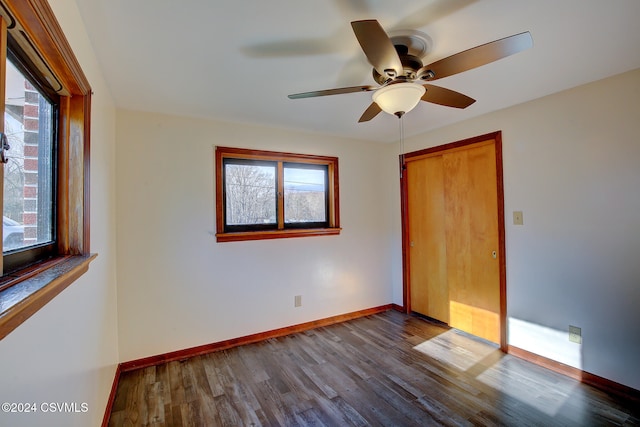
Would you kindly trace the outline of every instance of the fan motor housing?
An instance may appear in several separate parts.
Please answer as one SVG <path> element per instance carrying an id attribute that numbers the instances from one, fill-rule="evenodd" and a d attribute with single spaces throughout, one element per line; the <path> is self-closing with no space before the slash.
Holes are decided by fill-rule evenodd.
<path id="1" fill-rule="evenodd" d="M 394 79 L 412 81 L 417 78 L 416 72 L 423 66 L 422 60 L 418 57 L 407 53 L 407 47 L 402 45 L 396 45 L 395 47 L 398 52 L 403 68 L 403 74 L 400 76 L 396 76 Z M 377 72 L 375 68 L 372 71 L 373 78 L 380 86 L 390 80 L 388 76 L 384 76 Z"/>

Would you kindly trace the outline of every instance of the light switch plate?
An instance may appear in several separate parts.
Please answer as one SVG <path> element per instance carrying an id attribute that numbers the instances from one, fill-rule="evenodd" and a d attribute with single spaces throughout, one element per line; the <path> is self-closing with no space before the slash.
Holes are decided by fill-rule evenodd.
<path id="1" fill-rule="evenodd" d="M 513 221 L 514 225 L 523 225 L 523 212 L 521 211 L 514 211 L 513 214 Z"/>

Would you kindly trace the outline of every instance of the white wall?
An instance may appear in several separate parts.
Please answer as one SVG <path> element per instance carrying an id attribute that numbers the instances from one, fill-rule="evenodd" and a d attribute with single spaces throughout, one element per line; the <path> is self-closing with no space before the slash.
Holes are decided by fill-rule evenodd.
<path id="1" fill-rule="evenodd" d="M 118 295 L 119 329 L 121 360 L 126 361 L 279 328 L 390 303 L 391 291 L 385 232 L 388 223 L 380 207 L 381 200 L 379 166 L 382 160 L 379 144 L 255 126 L 117 110 Z M 214 164 L 215 145 L 334 156 L 339 157 L 340 209 L 342 231 L 341 235 L 242 242 L 215 243 Z M 294 295 L 302 295 L 302 307 L 294 308 Z"/>
<path id="2" fill-rule="evenodd" d="M 16 415 L 0 412 L 0 426 L 91 426 L 100 425 L 118 361 L 116 294 L 115 233 L 115 109 L 88 41 L 79 13 L 73 0 L 48 0 L 52 7 L 95 93 L 92 104 L 91 193 L 91 251 L 100 254 L 90 265 L 89 271 L 23 324 L 0 341 L 0 394 L 3 402 L 32 402 L 38 404 L 55 402 L 87 403 L 89 410 L 85 413 L 59 414 L 42 413 Z"/>
<path id="3" fill-rule="evenodd" d="M 640 372 L 637 368 L 640 357 L 640 174 L 640 69 L 411 138 L 406 144 L 407 152 L 439 145 L 499 130 L 503 131 L 506 233 L 507 291 L 510 344 L 640 390 Z M 387 177 L 397 180 L 397 147 L 388 147 Z M 568 342 L 568 325 L 582 327 L 583 346 Z M 402 294 L 399 274 L 394 274 L 394 302 L 400 303 Z M 513 226 L 512 212 L 517 210 L 524 212 L 524 226 Z M 394 237 L 400 238 L 400 211 L 394 207 Z M 399 188 L 394 186 L 388 206 L 392 206 L 399 198 Z"/>
<path id="4" fill-rule="evenodd" d="M 261 127 L 118 110 L 117 120 L 118 284 L 119 338 L 122 362 L 388 303 L 402 304 L 399 190 L 397 163 L 398 144 L 381 145 Z M 551 96 L 408 139 L 407 152 L 499 130 L 503 131 L 506 224 L 508 312 L 511 344 L 635 388 L 640 388 L 640 375 L 633 367 L 640 354 L 640 316 L 634 306 L 640 301 L 638 281 L 640 264 L 634 261 L 640 247 L 640 192 L 640 146 L 637 142 L 639 70 Z M 217 145 L 332 155 L 340 157 L 342 235 L 336 236 L 217 244 L 215 240 L 213 147 Z M 567 342 L 569 324 L 582 327 L 583 345 Z M 513 226 L 510 219 L 513 210 L 524 210 L 525 226 Z M 303 294 L 303 308 L 293 308 L 293 295 Z"/>

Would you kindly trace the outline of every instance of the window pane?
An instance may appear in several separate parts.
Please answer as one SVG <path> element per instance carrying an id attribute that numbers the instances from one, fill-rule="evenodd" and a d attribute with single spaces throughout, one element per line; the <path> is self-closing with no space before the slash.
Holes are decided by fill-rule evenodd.
<path id="1" fill-rule="evenodd" d="M 307 167 L 300 165 L 285 165 L 284 170 L 284 193 L 285 223 L 327 222 L 327 170 L 326 166 L 317 166 Z"/>
<path id="2" fill-rule="evenodd" d="M 52 242 L 54 237 L 53 218 L 54 207 L 53 188 L 53 105 L 40 94 L 8 60 L 7 65 L 6 94 L 4 119 L 5 131 L 10 148 L 7 154 L 8 160 L 4 167 L 3 239 L 3 251 L 6 252 Z"/>
<path id="3" fill-rule="evenodd" d="M 276 207 L 276 165 L 239 164 L 227 163 L 225 167 L 226 219 L 226 225 L 255 225 L 277 224 Z"/>

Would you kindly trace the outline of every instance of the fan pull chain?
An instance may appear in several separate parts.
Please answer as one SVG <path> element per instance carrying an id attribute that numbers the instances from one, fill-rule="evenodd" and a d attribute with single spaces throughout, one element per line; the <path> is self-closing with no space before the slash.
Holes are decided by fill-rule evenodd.
<path id="1" fill-rule="evenodd" d="M 404 131 L 403 120 L 404 114 L 400 114 L 398 115 L 399 119 L 399 123 L 400 143 L 400 177 L 402 180 L 405 166 L 405 161 L 404 156 L 405 152 L 404 145 Z"/>

